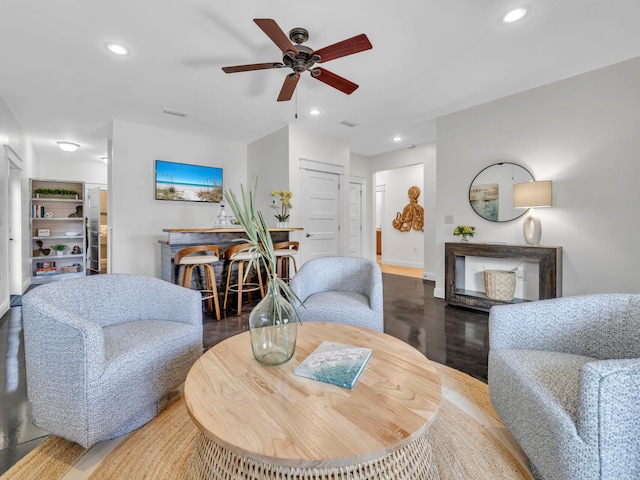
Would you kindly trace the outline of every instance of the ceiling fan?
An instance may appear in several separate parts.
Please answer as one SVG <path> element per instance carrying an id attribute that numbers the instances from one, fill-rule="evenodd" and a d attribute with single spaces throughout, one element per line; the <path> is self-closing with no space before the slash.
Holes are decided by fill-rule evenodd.
<path id="1" fill-rule="evenodd" d="M 371 49 L 372 45 L 366 35 L 362 34 L 325 47 L 315 51 L 301 43 L 308 41 L 309 35 L 305 28 L 295 28 L 290 31 L 288 37 L 273 19 L 254 19 L 254 21 L 284 54 L 282 62 L 274 62 L 224 67 L 221 69 L 226 73 L 232 73 L 265 69 L 280 68 L 290 68 L 294 71 L 286 76 L 277 101 L 287 101 L 291 99 L 300 78 L 300 74 L 306 71 L 310 72 L 312 77 L 345 93 L 350 94 L 357 89 L 358 85 L 321 67 L 314 67 L 315 63 L 321 63 Z"/>

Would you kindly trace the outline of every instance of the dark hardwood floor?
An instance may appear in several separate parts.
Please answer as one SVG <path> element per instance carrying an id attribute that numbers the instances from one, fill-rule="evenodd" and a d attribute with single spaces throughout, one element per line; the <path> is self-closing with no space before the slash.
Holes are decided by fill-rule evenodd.
<path id="1" fill-rule="evenodd" d="M 488 314 L 447 306 L 444 301 L 433 297 L 434 283 L 414 278 L 384 273 L 383 277 L 384 287 L 384 302 L 385 332 L 406 341 L 432 360 L 455 368 L 486 382 L 487 376 L 488 341 Z M 20 306 L 13 306 L 0 320 L 0 475 L 41 442 L 47 434 L 33 426 L 29 420 L 26 393 L 24 351 L 22 332 Z M 233 316 L 233 311 L 219 322 L 206 313 L 204 320 L 204 345 L 209 347 L 226 338 L 248 329 L 248 319 L 250 308 L 243 308 L 242 317 Z"/>

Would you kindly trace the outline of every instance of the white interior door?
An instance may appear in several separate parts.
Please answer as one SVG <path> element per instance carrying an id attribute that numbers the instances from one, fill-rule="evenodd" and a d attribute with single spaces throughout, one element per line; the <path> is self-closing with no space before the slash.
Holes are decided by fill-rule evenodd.
<path id="1" fill-rule="evenodd" d="M 22 230 L 21 226 L 22 218 L 22 171 L 20 159 L 9 156 L 9 200 L 8 211 L 9 215 L 8 220 L 9 258 L 9 293 L 12 295 L 20 295 L 23 293 L 22 268 Z"/>
<path id="2" fill-rule="evenodd" d="M 301 240 L 300 251 L 301 259 L 303 263 L 311 259 L 319 257 L 340 255 L 340 175 L 333 173 L 302 169 L 301 174 L 301 215 L 303 231 Z"/>
<path id="3" fill-rule="evenodd" d="M 362 184 L 353 182 L 349 184 L 349 256 L 362 257 Z"/>

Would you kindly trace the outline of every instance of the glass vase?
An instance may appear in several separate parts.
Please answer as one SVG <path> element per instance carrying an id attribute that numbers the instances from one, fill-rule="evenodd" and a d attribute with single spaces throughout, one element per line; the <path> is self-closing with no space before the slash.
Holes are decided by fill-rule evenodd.
<path id="1" fill-rule="evenodd" d="M 270 366 L 283 364 L 290 360 L 295 350 L 297 331 L 297 318 L 294 308 L 282 295 L 277 285 L 272 281 L 268 281 L 268 289 L 266 295 L 251 312 L 249 317 L 250 335 L 253 354 L 257 361 L 264 365 Z"/>

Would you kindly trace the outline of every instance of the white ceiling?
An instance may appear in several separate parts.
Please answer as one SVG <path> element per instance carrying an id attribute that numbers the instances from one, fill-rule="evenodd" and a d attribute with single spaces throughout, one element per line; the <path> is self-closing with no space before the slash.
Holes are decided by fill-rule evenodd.
<path id="1" fill-rule="evenodd" d="M 349 139 L 353 153 L 375 155 L 435 139 L 436 117 L 640 55 L 640 0 L 524 0 L 531 12 L 520 23 L 503 25 L 498 20 L 509 8 L 523 4 L 512 0 L 329 0 L 319 1 L 243 0 L 231 2 L 132 0 L 5 0 L 0 10 L 0 94 L 34 144 L 42 160 L 74 155 L 85 161 L 97 161 L 106 154 L 106 128 L 111 120 L 117 119 L 249 143 L 288 124 L 297 123 L 312 131 Z M 254 23 L 253 18 L 274 18 L 285 32 L 297 26 L 310 30 L 309 47 L 317 49 L 365 32 L 374 49 L 321 64 L 327 69 L 360 85 L 350 97 L 304 74 L 291 102 L 275 101 L 287 71 L 283 69 L 224 74 L 220 67 L 241 64 L 281 61 L 281 52 Z M 118 42 L 130 48 L 131 55 L 119 58 L 105 51 L 106 42 Z M 75 154 L 61 152 L 54 143 L 58 140 L 69 140 L 83 145 Z M 165 107 L 190 113 L 186 119 L 161 113 Z M 313 106 L 323 113 L 312 119 L 307 112 Z M 339 124 L 345 120 L 359 124 L 352 129 Z M 403 135 L 403 141 L 394 145 L 392 136 Z"/>

